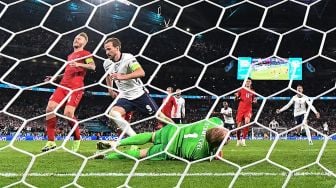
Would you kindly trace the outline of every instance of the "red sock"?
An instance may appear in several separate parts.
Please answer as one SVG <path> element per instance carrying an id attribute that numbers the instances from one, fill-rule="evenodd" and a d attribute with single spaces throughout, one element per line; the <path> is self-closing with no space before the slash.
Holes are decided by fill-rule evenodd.
<path id="1" fill-rule="evenodd" d="M 79 126 L 78 124 L 73 134 L 74 138 L 74 140 L 80 140 L 80 131 Z M 75 122 L 73 121 L 68 121 L 70 126 L 71 126 L 71 129 L 75 124 Z M 78 120 L 76 119 L 78 118 L 74 117 L 71 119 Z"/>
<path id="2" fill-rule="evenodd" d="M 243 130 L 243 139 L 246 139 L 247 136 L 249 131 L 249 127 L 245 127 Z"/>
<path id="3" fill-rule="evenodd" d="M 46 124 L 47 130 L 48 141 L 54 141 L 55 139 L 55 130 L 57 119 L 58 118 L 54 117 L 53 118 L 46 120 Z"/>
<path id="4" fill-rule="evenodd" d="M 237 130 L 237 140 L 240 140 L 241 134 L 241 129 Z"/>

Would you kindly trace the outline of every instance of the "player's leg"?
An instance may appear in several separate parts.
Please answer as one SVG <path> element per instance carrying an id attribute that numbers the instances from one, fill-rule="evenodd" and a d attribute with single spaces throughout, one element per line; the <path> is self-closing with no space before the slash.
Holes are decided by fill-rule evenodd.
<path id="1" fill-rule="evenodd" d="M 237 124 L 237 128 L 241 127 L 243 122 L 243 115 L 239 110 L 237 113 L 236 120 Z M 238 129 L 236 133 L 237 141 L 237 146 L 240 146 L 241 144 L 241 139 L 240 141 L 241 137 L 241 129 Z"/>
<path id="2" fill-rule="evenodd" d="M 245 141 L 249 131 L 249 126 L 245 127 L 243 129 L 242 144 L 241 142 L 242 146 L 246 146 L 246 141 Z M 249 122 L 250 124 L 250 116 L 249 114 L 245 116 L 244 121 L 244 125 L 248 124 Z"/>
<path id="3" fill-rule="evenodd" d="M 129 137 L 121 140 L 117 146 L 136 145 L 142 145 L 147 143 L 152 142 L 155 144 L 158 144 L 154 141 L 160 139 L 157 137 L 161 137 L 161 133 L 159 130 L 158 132 L 152 133 L 143 133 L 132 136 Z M 140 150 L 136 149 L 132 149 L 124 151 L 124 153 L 137 159 L 139 159 L 143 158 L 147 156 L 150 149 L 146 148 L 147 149 L 142 149 Z M 124 155 L 114 152 L 112 152 L 105 155 L 99 155 L 94 159 L 126 159 L 127 157 L 128 156 Z M 97 149 L 107 149 L 113 147 L 114 141 L 106 142 L 101 141 L 97 143 Z M 100 147 L 104 145 L 104 148 Z M 158 136 L 155 135 L 157 134 Z"/>
<path id="4" fill-rule="evenodd" d="M 304 115 L 302 115 L 294 117 L 295 123 L 296 126 L 302 124 L 303 123 Z M 302 128 L 302 126 L 298 126 L 296 130 L 296 134 L 299 138 L 301 136 Z"/>
<path id="5" fill-rule="evenodd" d="M 113 120 L 122 131 L 125 131 L 126 134 L 130 136 L 136 135 L 136 133 L 131 127 L 127 121 L 123 118 L 126 114 L 126 112 L 130 112 L 133 111 L 133 106 L 132 102 L 126 99 L 122 98 L 117 101 L 117 102 L 112 108 L 109 113 L 109 114 L 113 119 Z"/>
<path id="6" fill-rule="evenodd" d="M 169 159 L 169 156 L 165 153 L 163 152 L 168 144 L 170 142 L 174 135 L 177 129 L 175 126 L 171 125 L 167 125 L 158 131 L 156 131 L 152 138 L 153 144 L 153 146 L 149 148 L 147 153 L 146 156 L 153 156 L 155 157 L 151 157 L 150 160 L 165 160 Z M 169 153 L 174 154 L 178 156 L 177 152 L 176 154 L 177 148 L 177 139 L 174 139 L 174 141 L 170 146 L 168 150 Z"/>
<path id="7" fill-rule="evenodd" d="M 117 145 L 115 141 L 99 141 L 97 144 L 97 149 L 101 150 L 106 149 L 108 149 L 114 146 L 115 144 L 116 148 L 118 146 L 137 145 L 142 145 L 148 143 L 153 142 L 153 138 L 155 134 L 156 133 L 152 133 L 146 132 L 148 133 L 142 133 L 131 136 L 121 140 L 120 141 Z"/>
<path id="8" fill-rule="evenodd" d="M 312 139 L 311 136 L 310 130 L 307 124 L 307 122 L 305 122 L 305 125 L 304 123 L 303 127 L 305 130 L 309 145 L 313 145 Z"/>
<path id="9" fill-rule="evenodd" d="M 55 137 L 55 130 L 57 122 L 57 118 L 55 114 L 53 113 L 52 113 L 46 116 L 46 124 L 48 140 L 46 144 L 42 149 L 42 153 L 43 152 L 56 148 Z M 57 88 L 54 93 L 53 93 L 49 99 L 46 110 L 46 113 L 49 113 L 54 111 L 62 100 L 65 98 L 67 92 L 68 91 L 62 88 Z"/>
<path id="10" fill-rule="evenodd" d="M 82 90 L 80 90 L 72 93 L 68 99 L 67 103 L 64 110 L 64 115 L 73 120 L 69 120 L 68 123 L 70 126 L 71 127 L 76 126 L 73 134 L 74 138 L 74 140 L 72 148 L 73 151 L 76 152 L 78 151 L 80 144 L 80 131 L 79 124 L 76 125 L 77 118 L 75 116 L 75 111 L 81 100 L 84 93 Z"/>
<path id="11" fill-rule="evenodd" d="M 96 159 L 125 159 L 130 158 L 126 156 L 128 155 L 137 159 L 145 158 L 146 157 L 148 152 L 148 148 L 139 150 L 138 149 L 134 150 L 128 150 L 124 151 L 125 155 L 114 152 L 112 152 L 108 154 L 103 157 L 96 157 Z"/>

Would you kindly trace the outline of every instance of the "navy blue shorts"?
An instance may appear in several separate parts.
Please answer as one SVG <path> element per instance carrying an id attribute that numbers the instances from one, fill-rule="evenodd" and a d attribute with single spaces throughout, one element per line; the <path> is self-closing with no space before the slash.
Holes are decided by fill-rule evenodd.
<path id="1" fill-rule="evenodd" d="M 114 106 L 118 106 L 124 108 L 126 112 L 137 111 L 138 111 L 144 114 L 145 115 L 152 115 L 156 113 L 158 109 L 158 107 L 154 100 L 150 97 L 148 93 L 144 93 L 144 94 L 137 98 L 133 100 L 129 100 L 124 98 L 120 98 Z"/>
<path id="2" fill-rule="evenodd" d="M 294 117 L 295 121 L 295 124 L 298 125 L 302 123 L 303 123 L 304 118 L 304 114 Z"/>

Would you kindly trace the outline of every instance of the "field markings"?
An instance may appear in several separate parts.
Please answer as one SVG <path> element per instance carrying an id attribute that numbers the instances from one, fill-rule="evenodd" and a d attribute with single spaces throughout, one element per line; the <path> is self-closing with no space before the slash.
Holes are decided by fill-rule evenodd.
<path id="1" fill-rule="evenodd" d="M 127 173 L 84 173 L 80 175 L 83 177 L 126 177 L 130 175 Z M 136 173 L 132 176 L 137 177 L 163 177 L 167 176 L 174 177 L 178 177 L 182 175 L 181 173 Z M 48 176 L 53 177 L 51 176 L 58 177 L 73 177 L 77 175 L 74 173 L 31 173 L 27 176 L 34 177 L 46 177 Z M 287 176 L 288 174 L 284 172 L 283 173 L 279 173 L 257 172 L 244 172 L 239 175 L 242 176 Z M 233 176 L 236 174 L 233 172 L 230 172 L 226 173 L 189 173 L 185 176 Z M 297 172 L 299 173 L 294 173 L 293 176 L 332 176 L 331 174 L 323 172 Z M 17 173 L 0 173 L 0 177 L 21 177 L 22 175 L 23 174 Z"/>

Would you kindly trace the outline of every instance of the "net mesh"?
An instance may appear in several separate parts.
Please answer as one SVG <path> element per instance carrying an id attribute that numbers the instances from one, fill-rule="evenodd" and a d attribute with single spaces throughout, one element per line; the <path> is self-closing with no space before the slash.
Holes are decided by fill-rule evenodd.
<path id="1" fill-rule="evenodd" d="M 166 24 L 166 28 L 148 31 L 151 35 L 136 27 L 135 24 L 136 17 L 140 14 L 141 9 L 160 1 L 154 1 L 140 5 L 124 0 L 108 0 L 104 2 L 86 1 L 77 1 L 84 3 L 91 11 L 84 16 L 85 20 L 75 20 L 84 24 L 79 28 L 67 28 L 68 32 L 62 33 L 59 28 L 50 29 L 44 25 L 51 20 L 47 20 L 51 14 L 55 14 L 53 10 L 62 5 L 72 1 L 59 1 L 55 3 L 49 3 L 53 1 L 36 0 L 35 2 L 43 4 L 46 12 L 44 17 L 34 27 L 24 28 L 20 31 L 14 31 L 0 26 L 1 30 L 9 34 L 7 38 L 0 47 L 0 55 L 15 62 L 3 75 L 0 80 L 1 82 L 18 91 L 4 107 L 1 112 L 22 121 L 22 126 L 18 129 L 11 142 L 0 150 L 11 148 L 32 158 L 23 175 L 21 180 L 5 187 L 13 187 L 22 183 L 29 187 L 36 187 L 26 182 L 27 177 L 31 170 L 37 157 L 49 154 L 48 152 L 35 155 L 13 145 L 28 122 L 45 116 L 45 114 L 27 119 L 8 112 L 8 109 L 23 92 L 43 85 L 46 83 L 39 83 L 23 88 L 6 81 L 5 79 L 21 62 L 45 56 L 55 59 L 64 63 L 53 76 L 53 78 L 62 73 L 66 65 L 66 61 L 52 54 L 51 51 L 60 41 L 64 36 L 77 31 L 82 28 L 87 28 L 101 35 L 102 36 L 97 44 L 97 47 L 93 50 L 93 54 L 97 54 L 105 39 L 112 34 L 118 33 L 130 28 L 146 36 L 144 44 L 139 50 L 137 57 L 148 60 L 157 64 L 158 68 L 154 71 L 153 75 L 157 74 L 165 65 L 182 57 L 187 57 L 201 66 L 199 74 L 196 79 L 196 82 L 189 87 L 182 89 L 185 91 L 195 88 L 209 95 L 214 96 L 216 100 L 207 114 L 207 118 L 211 117 L 211 113 L 222 98 L 231 95 L 239 89 L 231 90 L 223 95 L 218 95 L 205 89 L 200 86 L 201 79 L 205 74 L 208 67 L 226 58 L 230 57 L 237 60 L 236 46 L 240 37 L 244 37 L 245 35 L 261 29 L 265 32 L 271 33 L 279 37 L 274 50 L 270 56 L 279 58 L 278 53 L 282 39 L 287 35 L 303 27 L 322 34 L 321 42 L 317 54 L 305 59 L 303 63 L 307 62 L 319 56 L 335 63 L 335 60 L 322 54 L 322 49 L 324 45 L 327 34 L 333 31 L 333 27 L 325 32 L 312 27 L 307 24 L 308 17 L 311 7 L 320 1 L 309 4 L 298 1 L 292 0 L 296 5 L 306 9 L 304 16 L 303 22 L 285 32 L 281 33 L 276 32 L 271 29 L 264 27 L 264 22 L 267 14 L 270 9 L 282 5 L 285 1 L 280 1 L 270 6 L 264 6 L 252 1 L 245 0 L 226 6 L 222 6 L 212 1 L 207 0 L 203 0 L 191 2 L 175 3 L 172 1 L 165 1 L 171 6 L 179 7 L 174 20 L 165 20 L 160 22 Z M 276 136 L 264 159 L 242 166 L 220 157 L 223 162 L 233 166 L 238 169 L 234 175 L 229 187 L 233 187 L 237 179 L 243 170 L 259 164 L 265 161 L 287 172 L 285 181 L 282 186 L 286 187 L 293 174 L 301 170 L 317 164 L 325 171 L 334 177 L 336 176 L 332 171 L 323 166 L 320 162 L 321 157 L 326 147 L 329 137 L 324 135 L 325 140 L 315 161 L 312 163 L 296 169 L 290 169 L 271 160 L 270 156 L 274 148 L 281 137 L 285 136 L 296 127 L 284 131 L 280 133 L 273 131 L 270 128 L 259 123 L 258 120 L 267 100 L 286 90 L 293 90 L 292 87 L 293 80 L 290 80 L 285 89 L 271 95 L 265 96 L 257 94 L 261 99 L 262 102 L 254 120 L 249 124 L 245 125 L 257 124 L 260 128 Z M 38 29 L 42 29 L 51 33 L 54 35 L 54 41 L 47 47 L 45 52 L 34 56 L 19 58 L 13 57 L 5 54 L 4 50 L 17 35 Z M 229 35 L 232 35 L 232 45 L 226 55 L 219 55 L 220 57 L 209 62 L 204 62 L 189 55 L 193 42 L 201 35 L 213 31 L 215 28 Z M 221 21 L 226 11 L 233 7 L 245 3 L 249 3 L 249 5 L 262 11 L 261 19 L 258 25 L 252 27 L 241 33 L 236 33 L 220 27 Z M 218 7 L 220 15 L 213 26 L 208 26 L 208 28 L 189 32 L 188 27 L 184 30 L 179 27 L 179 20 L 182 14 L 188 7 L 197 6 L 204 2 L 210 6 Z M 103 26 L 92 26 L 91 22 L 97 10 L 113 2 L 118 2 L 131 7 L 126 11 L 132 11 L 133 13 L 129 23 L 120 23 L 123 27 L 117 26 L 105 26 L 115 30 L 111 33 L 107 33 Z M 153 57 L 150 51 L 158 52 L 154 49 L 146 49 L 154 42 L 160 42 L 160 34 L 164 32 L 168 33 L 173 30 L 179 32 L 181 36 L 174 36 L 188 39 L 185 45 L 184 53 L 180 54 L 176 54 L 170 59 L 165 60 L 163 63 L 159 62 L 160 56 L 149 58 L 148 56 Z M 73 181 L 69 184 L 62 187 L 72 187 L 70 186 L 82 187 L 77 183 L 81 175 L 90 158 L 73 152 L 65 147 L 70 138 L 75 128 L 73 128 L 64 141 L 57 149 L 63 149 L 83 159 L 83 162 L 74 177 Z M 188 172 L 192 164 L 210 159 L 208 158 L 192 162 L 172 155 L 176 159 L 183 161 L 187 164 L 175 187 L 180 187 Z M 148 158 L 139 160 L 133 158 L 135 164 L 121 187 L 129 187 L 129 183 L 135 172 L 139 164 Z M 13 2 L 0 2 L 3 8 L 0 14 L 0 18 L 12 7 L 25 1 L 21 0 Z M 103 85 L 104 76 L 97 82 L 84 87 L 87 88 L 94 86 L 100 86 L 107 87 Z M 317 96 L 311 98 L 313 101 L 336 88 L 334 87 Z M 62 114 L 58 113 L 59 106 L 55 111 L 58 117 L 69 119 Z M 77 124 L 98 117 L 102 114 L 98 115 L 75 123 Z M 48 83 L 59 87 L 63 87 L 50 80 Z M 148 84 L 150 86 L 160 91 L 163 91 L 154 85 Z M 159 6 L 157 15 L 160 15 L 162 10 Z M 148 80 L 149 84 L 154 78 L 154 75 Z M 309 127 L 314 131 L 319 133 L 315 128 Z M 95 57 L 104 60 L 99 55 Z M 115 149 L 116 152 L 123 153 Z M 75 4 L 73 8 L 77 9 Z"/>

